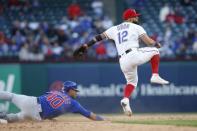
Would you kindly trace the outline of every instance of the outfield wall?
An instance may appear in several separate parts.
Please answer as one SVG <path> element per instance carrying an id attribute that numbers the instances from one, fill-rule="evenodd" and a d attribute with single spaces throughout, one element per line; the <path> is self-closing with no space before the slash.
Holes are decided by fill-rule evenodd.
<path id="1" fill-rule="evenodd" d="M 14 64 L 8 65 L 10 64 L 2 64 L 4 65 L 0 65 L 0 91 L 6 91 L 10 92 L 21 93 L 21 74 L 20 65 Z M 0 99 L 0 111 L 5 111 L 10 110 L 11 112 L 15 112 L 19 111 L 14 105 L 9 103 L 10 102 L 2 101 Z"/>
<path id="2" fill-rule="evenodd" d="M 19 92 L 28 95 L 40 96 L 43 92 L 48 91 L 52 84 L 56 81 L 60 81 L 71 80 L 75 81 L 79 84 L 79 88 L 80 92 L 78 100 L 86 107 L 96 112 L 103 113 L 118 113 L 122 111 L 120 104 L 120 100 L 122 97 L 125 80 L 123 75 L 118 64 L 110 63 L 72 63 L 68 64 L 27 64 L 15 65 L 17 72 L 21 75 L 16 75 L 20 84 L 14 83 L 17 86 L 11 91 L 19 93 Z M 151 74 L 150 64 L 147 64 L 139 67 L 138 69 L 139 83 L 132 97 L 131 105 L 134 112 L 197 112 L 197 62 L 170 62 L 168 63 L 161 63 L 160 70 L 161 76 L 165 78 L 171 82 L 171 84 L 166 86 L 152 85 L 149 82 Z M 2 72 L 3 70 L 7 70 L 11 72 L 11 70 L 14 67 L 0 64 L 0 90 L 5 89 L 5 84 L 3 87 L 2 81 L 6 82 L 3 77 Z M 21 88 L 20 90 L 15 90 L 19 84 Z"/>

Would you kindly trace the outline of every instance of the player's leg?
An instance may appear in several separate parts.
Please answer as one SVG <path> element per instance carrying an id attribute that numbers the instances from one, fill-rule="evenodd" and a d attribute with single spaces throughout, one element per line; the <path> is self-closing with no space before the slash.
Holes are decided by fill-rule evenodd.
<path id="1" fill-rule="evenodd" d="M 2 100 L 9 101 L 16 105 L 19 109 L 22 109 L 25 105 L 27 103 L 24 103 L 26 96 L 22 95 L 20 95 L 8 92 L 4 91 L 0 91 L 0 99 Z"/>
<path id="2" fill-rule="evenodd" d="M 137 65 L 141 65 L 148 62 L 149 60 L 151 63 L 151 67 L 153 63 L 155 65 L 155 69 L 157 68 L 158 70 L 159 66 L 159 62 L 160 59 L 159 54 L 159 50 L 157 48 L 153 47 L 143 47 L 145 48 L 141 48 L 137 49 L 137 50 L 136 54 L 137 53 L 136 57 L 137 55 L 136 60 L 137 58 L 136 63 Z M 156 65 L 157 63 L 158 65 Z"/>
<path id="3" fill-rule="evenodd" d="M 9 101 L 11 102 L 18 107 L 21 111 L 21 112 L 17 114 L 8 114 L 8 116 L 10 115 L 10 118 L 16 120 L 22 120 L 27 117 L 37 120 L 41 120 L 40 116 L 39 115 L 39 106 L 37 102 L 36 97 L 34 97 L 23 95 L 16 94 L 8 92 L 2 91 L 0 91 L 0 99 L 3 100 Z"/>
<path id="4" fill-rule="evenodd" d="M 21 109 L 22 114 L 21 117 L 27 118 L 31 118 L 31 119 L 40 121 L 41 119 L 40 115 L 39 114 L 40 110 L 41 112 L 41 108 L 40 104 L 37 103 L 37 98 L 32 96 L 20 95 L 14 94 L 12 99 L 12 103 L 13 103 L 20 109 Z M 20 118 L 20 115 L 19 116 Z"/>
<path id="5" fill-rule="evenodd" d="M 7 122 L 11 122 L 20 121 L 24 119 L 24 114 L 21 112 L 14 114 L 12 113 L 8 114 L 5 112 L 0 112 L 0 119 L 3 119 L 9 121 Z M 1 91 L 0 92 L 0 98 L 1 100 L 12 101 L 14 94 L 9 92 Z"/>
<path id="6" fill-rule="evenodd" d="M 123 72 L 126 80 L 127 82 L 127 83 L 124 89 L 124 96 L 125 98 L 129 98 L 133 92 L 136 87 L 138 82 L 137 67 L 138 66 L 132 66 L 131 68 L 130 66 L 130 71 Z"/>
<path id="7" fill-rule="evenodd" d="M 134 90 L 137 85 L 138 80 L 137 71 L 137 66 L 132 66 L 132 63 L 131 65 L 129 64 L 123 64 L 123 66 L 121 66 L 121 69 L 124 74 L 125 77 L 127 81 L 127 83 L 124 89 L 124 97 L 121 101 L 121 105 L 123 108 L 123 112 L 124 110 L 125 114 L 131 116 L 132 112 L 131 107 L 130 109 L 130 104 L 129 99 Z"/>
<path id="8" fill-rule="evenodd" d="M 159 64 L 160 60 L 159 51 L 157 48 L 153 47 L 146 47 L 138 49 L 138 58 L 139 60 L 137 64 L 140 65 L 145 63 L 149 61 L 150 61 L 152 72 L 152 76 L 150 81 L 153 83 L 162 84 L 168 84 L 169 82 L 163 79 L 159 76 Z"/>
<path id="9" fill-rule="evenodd" d="M 24 120 L 25 117 L 23 113 L 21 112 L 15 114 L 13 113 L 7 114 L 4 112 L 0 112 L 0 119 L 3 119 L 7 121 L 8 122 L 16 122 Z"/>
<path id="10" fill-rule="evenodd" d="M 8 122 L 12 122 L 23 121 L 25 119 L 25 115 L 21 112 L 15 114 L 13 113 L 7 114 L 7 118 Z"/>
<path id="11" fill-rule="evenodd" d="M 0 91 L 0 100 L 11 101 L 13 96 L 13 93 L 2 91 Z"/>

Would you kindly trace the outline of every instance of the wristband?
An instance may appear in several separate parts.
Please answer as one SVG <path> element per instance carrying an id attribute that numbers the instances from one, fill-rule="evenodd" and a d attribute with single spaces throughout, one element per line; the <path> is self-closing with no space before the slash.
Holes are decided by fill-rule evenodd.
<path id="1" fill-rule="evenodd" d="M 95 39 L 93 39 L 87 43 L 88 48 L 89 47 L 93 45 L 97 42 Z"/>

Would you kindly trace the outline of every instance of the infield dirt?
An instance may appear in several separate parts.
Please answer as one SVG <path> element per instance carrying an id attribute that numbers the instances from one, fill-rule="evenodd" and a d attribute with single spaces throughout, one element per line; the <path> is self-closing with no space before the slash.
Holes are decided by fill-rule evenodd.
<path id="1" fill-rule="evenodd" d="M 53 121 L 47 120 L 40 122 L 25 121 L 25 122 L 16 123 L 0 124 L 0 131 L 196 131 L 197 127 L 178 126 L 160 125 L 153 125 L 133 124 L 127 124 L 115 123 L 112 121 L 120 121 L 141 120 L 179 120 L 177 119 L 186 120 L 197 120 L 197 114 L 135 114 L 131 117 L 129 117 L 122 115 L 102 115 L 108 120 L 103 122 L 98 122 L 92 121 L 83 117 L 79 115 L 67 115 L 57 118 Z"/>

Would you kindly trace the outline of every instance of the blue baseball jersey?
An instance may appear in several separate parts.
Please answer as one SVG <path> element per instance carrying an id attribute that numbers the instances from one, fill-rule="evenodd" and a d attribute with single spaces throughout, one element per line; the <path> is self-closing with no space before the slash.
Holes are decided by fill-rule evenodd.
<path id="1" fill-rule="evenodd" d="M 91 112 L 87 110 L 83 107 L 81 106 L 79 102 L 78 102 L 72 98 L 67 94 L 63 92 L 55 91 L 50 91 L 52 92 L 47 92 L 43 95 L 39 97 L 38 98 L 39 101 L 41 105 L 42 109 L 41 117 L 44 119 L 48 119 L 56 117 L 61 115 L 65 113 L 71 112 L 72 113 L 79 113 L 84 116 L 86 117 L 90 117 L 90 114 Z"/>

